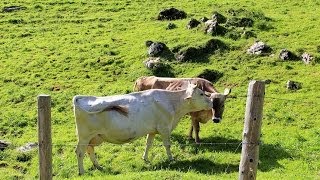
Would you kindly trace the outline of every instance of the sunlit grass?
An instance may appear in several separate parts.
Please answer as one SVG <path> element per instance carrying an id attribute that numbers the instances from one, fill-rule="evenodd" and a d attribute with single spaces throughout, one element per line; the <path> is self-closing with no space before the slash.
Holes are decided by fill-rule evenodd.
<path id="1" fill-rule="evenodd" d="M 76 0 L 63 2 L 51 0 L 40 1 L 36 0 L 17 1 L 13 0 L 0 1 L 0 8 L 13 5 L 23 6 L 27 9 L 8 13 L 0 12 L 0 138 L 12 142 L 8 150 L 0 151 L 0 173 L 4 179 L 38 179 L 38 156 L 36 151 L 23 155 L 19 154 L 14 148 L 37 140 L 37 96 L 42 93 L 51 95 L 52 103 L 53 172 L 55 179 L 157 179 L 237 179 L 241 149 L 238 145 L 241 141 L 247 89 L 250 79 L 271 80 L 266 86 L 262 132 L 262 141 L 257 179 L 320 179 L 320 157 L 319 93 L 319 60 L 309 66 L 300 61 L 282 61 L 277 58 L 281 49 L 286 48 L 297 54 L 304 50 L 319 59 L 320 53 L 317 48 L 320 44 L 320 16 L 318 12 L 320 5 L 317 1 L 307 0 L 299 2 L 293 1 L 220 1 L 216 2 L 207 0 L 189 1 L 132 1 L 128 0 L 108 1 L 82 1 Z M 231 9 L 237 10 L 241 9 L 258 13 L 253 27 L 247 28 L 257 33 L 255 38 L 233 40 L 223 36 L 215 37 L 228 45 L 229 50 L 222 52 L 216 52 L 207 57 L 201 57 L 205 62 L 179 63 L 172 59 L 169 63 L 176 77 L 195 77 L 207 69 L 220 71 L 224 75 L 215 84 L 220 92 L 226 87 L 232 88 L 232 94 L 235 98 L 228 98 L 223 122 L 219 124 L 209 123 L 201 126 L 200 135 L 204 143 L 218 143 L 198 146 L 187 140 L 186 136 L 190 125 L 190 119 L 186 116 L 172 133 L 172 152 L 177 160 L 172 163 L 167 162 L 165 150 L 161 143 L 160 137 L 155 138 L 155 145 L 150 152 L 151 163 L 147 164 L 141 159 L 145 142 L 144 138 L 122 146 L 105 143 L 96 148 L 97 156 L 105 171 L 94 170 L 89 158 L 85 156 L 84 165 L 87 174 L 79 178 L 74 150 L 76 142 L 74 119 L 72 111 L 72 97 L 77 94 L 106 95 L 127 93 L 132 91 L 133 83 L 140 76 L 153 74 L 142 63 L 147 57 L 146 40 L 163 42 L 171 49 L 178 47 L 194 47 L 202 45 L 213 37 L 203 33 L 203 24 L 198 28 L 190 30 L 186 29 L 186 25 L 190 18 L 210 17 L 214 10 L 230 18 L 232 16 L 226 12 Z M 187 12 L 187 19 L 172 21 L 178 28 L 166 31 L 167 21 L 156 21 L 157 12 L 166 7 L 175 7 Z M 252 45 L 255 40 L 262 40 L 272 47 L 273 56 L 255 57 L 246 54 L 246 49 Z M 290 91 L 285 88 L 287 80 L 302 82 L 302 90 Z M 260 19 L 265 16 L 271 20 Z"/>

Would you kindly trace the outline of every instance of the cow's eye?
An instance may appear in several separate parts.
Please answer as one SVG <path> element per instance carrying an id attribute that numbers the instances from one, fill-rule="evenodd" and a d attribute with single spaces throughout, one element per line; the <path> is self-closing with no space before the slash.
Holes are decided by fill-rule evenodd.
<path id="1" fill-rule="evenodd" d="M 199 94 L 202 96 L 205 94 L 201 93 Z"/>

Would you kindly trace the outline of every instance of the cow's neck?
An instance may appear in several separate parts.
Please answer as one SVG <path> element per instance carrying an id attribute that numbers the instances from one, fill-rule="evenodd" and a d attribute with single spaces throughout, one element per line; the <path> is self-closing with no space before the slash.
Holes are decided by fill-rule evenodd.
<path id="1" fill-rule="evenodd" d="M 173 117 L 172 128 L 175 128 L 177 124 L 181 119 L 183 116 L 192 111 L 189 106 L 185 99 L 186 95 L 186 90 L 183 90 L 179 91 L 171 92 L 170 97 L 170 101 L 174 112 L 172 112 Z"/>

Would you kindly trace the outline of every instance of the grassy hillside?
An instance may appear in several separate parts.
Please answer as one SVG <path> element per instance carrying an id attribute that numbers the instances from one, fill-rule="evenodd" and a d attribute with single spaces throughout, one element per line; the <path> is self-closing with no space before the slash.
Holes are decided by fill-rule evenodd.
<path id="1" fill-rule="evenodd" d="M 56 179 L 100 179 L 156 179 L 237 179 L 241 149 L 238 145 L 241 141 L 247 89 L 250 80 L 270 80 L 266 87 L 262 133 L 263 144 L 260 148 L 260 161 L 258 169 L 257 179 L 320 179 L 320 94 L 320 68 L 319 64 L 320 52 L 320 2 L 316 0 L 292 1 L 286 0 L 226 1 L 194 0 L 177 1 L 155 0 L 151 1 L 131 0 L 103 1 L 94 0 L 90 1 L 70 0 L 66 1 L 50 0 L 1 0 L 0 8 L 16 5 L 26 8 L 10 12 L 0 12 L 0 140 L 8 140 L 13 144 L 4 151 L 0 151 L 0 175 L 5 179 L 33 179 L 38 177 L 38 159 L 37 150 L 24 154 L 18 153 L 15 148 L 29 142 L 37 142 L 37 96 L 42 93 L 51 95 L 52 103 L 53 172 Z M 127 93 L 132 91 L 133 83 L 139 76 L 154 74 L 141 63 L 148 57 L 145 41 L 150 40 L 164 42 L 170 49 L 202 46 L 211 38 L 220 39 L 229 49 L 197 57 L 197 61 L 180 63 L 170 58 L 166 63 L 171 67 L 170 72 L 176 77 L 195 77 L 207 69 L 218 71 L 224 75 L 214 84 L 221 91 L 227 87 L 232 88 L 233 98 L 228 99 L 223 122 L 219 124 L 208 123 L 201 126 L 200 136 L 205 143 L 218 143 L 197 146 L 188 141 L 186 136 L 190 125 L 190 118 L 186 116 L 172 133 L 172 152 L 177 160 L 171 163 L 167 162 L 164 148 L 159 137 L 155 141 L 155 145 L 150 151 L 151 163 L 147 165 L 141 158 L 145 142 L 145 138 L 120 146 L 106 143 L 96 148 L 97 158 L 106 171 L 94 170 L 88 156 L 84 162 L 86 173 L 84 177 L 78 177 L 76 157 L 74 150 L 76 143 L 75 127 L 71 100 L 74 95 L 85 94 L 98 96 Z M 253 27 L 244 28 L 255 32 L 256 37 L 233 40 L 230 36 L 213 36 L 203 33 L 204 23 L 194 29 L 187 29 L 186 25 L 191 18 L 199 19 L 204 16 L 209 18 L 215 10 L 230 19 L 232 10 L 239 12 L 239 16 L 248 16 L 254 19 Z M 175 7 L 188 13 L 186 19 L 172 21 L 178 28 L 166 30 L 168 22 L 155 20 L 159 11 L 169 7 Z M 305 65 L 301 60 L 293 61 L 283 61 L 277 58 L 282 48 L 286 48 L 297 54 L 308 52 L 315 57 L 313 64 Z M 261 40 L 273 48 L 270 56 L 252 56 L 245 52 L 257 40 Z M 302 90 L 288 91 L 285 86 L 288 80 L 302 82 Z M 243 32 L 243 28 L 234 28 L 232 33 Z"/>

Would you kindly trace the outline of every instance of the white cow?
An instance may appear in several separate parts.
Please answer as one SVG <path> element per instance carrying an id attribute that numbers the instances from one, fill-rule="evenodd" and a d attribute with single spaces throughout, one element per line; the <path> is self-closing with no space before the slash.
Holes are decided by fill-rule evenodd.
<path id="1" fill-rule="evenodd" d="M 196 85 L 189 84 L 187 89 L 178 91 L 172 91 L 156 89 L 149 90 L 127 94 L 103 97 L 87 96 L 75 96 L 73 99 L 74 110 L 78 139 L 78 144 L 76 148 L 76 152 L 78 161 L 79 174 L 84 174 L 83 160 L 86 149 L 93 164 L 96 168 L 100 168 L 94 153 L 94 147 L 105 141 L 110 143 L 121 144 L 129 142 L 147 134 L 146 147 L 143 156 L 144 161 L 148 159 L 148 151 L 152 145 L 156 133 L 160 134 L 162 138 L 169 160 L 173 160 L 170 149 L 170 136 L 172 131 L 177 125 L 181 117 L 190 112 L 204 110 L 208 110 L 212 108 L 212 103 L 202 90 L 198 89 Z"/>

